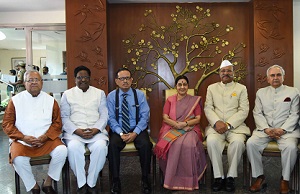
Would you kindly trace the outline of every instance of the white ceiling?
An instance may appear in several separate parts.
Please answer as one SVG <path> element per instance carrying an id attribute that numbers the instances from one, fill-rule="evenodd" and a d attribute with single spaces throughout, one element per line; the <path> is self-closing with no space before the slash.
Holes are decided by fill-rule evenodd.
<path id="1" fill-rule="evenodd" d="M 64 10 L 65 8 L 65 0 L 0 0 L 0 12 L 17 12 L 36 11 L 45 11 Z"/>
<path id="2" fill-rule="evenodd" d="M 65 0 L 0 0 L 0 12 L 13 12 L 34 11 L 45 11 L 64 10 L 65 8 Z M 200 2 L 248 2 L 251 0 L 108 0 L 108 3 L 181 3 Z"/>

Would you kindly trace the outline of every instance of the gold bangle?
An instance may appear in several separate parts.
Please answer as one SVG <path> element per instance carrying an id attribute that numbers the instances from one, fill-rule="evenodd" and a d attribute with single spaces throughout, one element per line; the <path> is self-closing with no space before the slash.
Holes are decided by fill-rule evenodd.
<path id="1" fill-rule="evenodd" d="M 186 126 L 188 126 L 187 120 L 186 122 Z"/>

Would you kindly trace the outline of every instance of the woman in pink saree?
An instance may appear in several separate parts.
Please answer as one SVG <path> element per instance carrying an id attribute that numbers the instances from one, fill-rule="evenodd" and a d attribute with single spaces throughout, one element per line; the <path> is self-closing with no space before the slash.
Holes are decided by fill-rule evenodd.
<path id="1" fill-rule="evenodd" d="M 199 189 L 198 181 L 202 178 L 206 168 L 206 158 L 204 149 L 202 143 L 202 134 L 199 126 L 201 115 L 201 108 L 200 104 L 201 100 L 201 96 L 192 96 L 187 94 L 189 82 L 187 76 L 179 76 L 175 81 L 177 92 L 177 94 L 169 97 L 165 103 L 163 113 L 163 121 L 159 136 L 159 138 L 154 151 L 159 160 L 159 164 L 160 168 L 163 172 L 164 178 L 164 188 L 172 190 L 192 190 Z"/>

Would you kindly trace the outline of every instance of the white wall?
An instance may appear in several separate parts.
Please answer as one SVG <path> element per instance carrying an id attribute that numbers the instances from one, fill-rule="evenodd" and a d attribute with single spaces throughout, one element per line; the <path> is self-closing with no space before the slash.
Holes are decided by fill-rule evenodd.
<path id="1" fill-rule="evenodd" d="M 37 24 L 42 23 L 40 24 L 52 23 L 54 24 L 65 23 L 65 11 L 63 10 L 61 11 L 53 11 L 33 12 L 0 12 L 0 25 L 22 24 Z"/>
<path id="2" fill-rule="evenodd" d="M 300 0 L 293 0 L 293 29 L 294 39 L 293 43 L 294 47 L 294 85 L 296 87 L 300 90 L 300 24 L 299 20 L 300 16 Z"/>
<path id="3" fill-rule="evenodd" d="M 26 55 L 25 50 L 0 50 L 0 69 L 3 74 L 8 74 L 10 69 L 12 69 L 11 62 L 11 58 L 26 57 Z M 33 59 L 33 65 L 41 66 L 40 65 L 40 57 L 46 57 L 46 50 L 34 50 Z"/>

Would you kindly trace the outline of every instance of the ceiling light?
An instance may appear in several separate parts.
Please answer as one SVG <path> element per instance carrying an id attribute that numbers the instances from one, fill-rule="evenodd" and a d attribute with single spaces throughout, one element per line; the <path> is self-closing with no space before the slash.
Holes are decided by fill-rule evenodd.
<path id="1" fill-rule="evenodd" d="M 6 39 L 6 37 L 4 33 L 0 31 L 0 40 L 2 40 Z"/>

